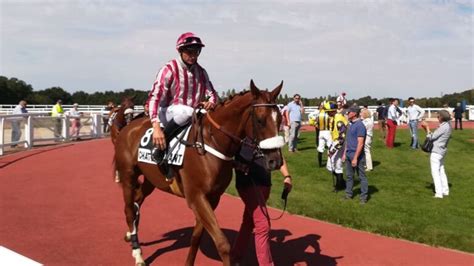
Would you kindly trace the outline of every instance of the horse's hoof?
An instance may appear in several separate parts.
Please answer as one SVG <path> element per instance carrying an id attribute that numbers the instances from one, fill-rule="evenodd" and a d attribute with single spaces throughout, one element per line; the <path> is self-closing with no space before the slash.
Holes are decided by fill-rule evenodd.
<path id="1" fill-rule="evenodd" d="M 131 240 L 131 236 L 127 234 L 124 236 L 124 241 L 126 242 L 130 242 Z"/>
<path id="2" fill-rule="evenodd" d="M 139 262 L 141 263 L 136 263 L 136 266 L 146 266 L 146 263 L 144 262 Z"/>

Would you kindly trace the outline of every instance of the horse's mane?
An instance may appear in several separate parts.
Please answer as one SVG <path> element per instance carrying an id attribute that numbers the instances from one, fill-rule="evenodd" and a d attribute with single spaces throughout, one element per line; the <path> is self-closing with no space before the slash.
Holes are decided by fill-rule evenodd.
<path id="1" fill-rule="evenodd" d="M 243 90 L 237 94 L 233 94 L 229 96 L 226 100 L 219 102 L 216 107 L 215 110 L 221 107 L 225 107 L 226 106 L 235 100 L 240 98 L 251 92 L 248 90 Z"/>

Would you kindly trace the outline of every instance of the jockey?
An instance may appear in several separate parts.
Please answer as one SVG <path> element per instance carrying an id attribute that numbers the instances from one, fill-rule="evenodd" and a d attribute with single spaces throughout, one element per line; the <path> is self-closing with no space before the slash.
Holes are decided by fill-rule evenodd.
<path id="1" fill-rule="evenodd" d="M 334 191 L 336 192 L 345 188 L 345 181 L 343 177 L 343 166 L 342 157 L 344 144 L 348 122 L 347 118 L 341 113 L 336 113 L 332 121 L 331 133 L 332 139 L 332 143 L 328 153 L 328 159 L 327 168 L 333 175 L 335 179 L 334 186 Z"/>
<path id="2" fill-rule="evenodd" d="M 336 111 L 336 106 L 335 102 L 329 101 L 323 102 L 323 107 L 318 116 L 316 122 L 316 124 L 319 130 L 318 147 L 317 146 L 318 156 L 318 161 L 319 167 L 322 167 L 322 158 L 326 147 L 331 147 L 332 143 L 331 131 L 332 129 L 332 120 L 334 115 Z"/>
<path id="3" fill-rule="evenodd" d="M 147 101 L 149 108 L 149 116 L 151 120 L 153 128 L 153 144 L 161 151 L 165 150 L 170 140 L 178 133 L 180 128 L 184 127 L 190 120 L 195 108 L 200 104 L 207 110 L 214 108 L 217 102 L 218 96 L 210 81 L 206 70 L 196 62 L 204 45 L 199 37 L 191 32 L 186 32 L 179 36 L 176 44 L 176 48 L 180 56 L 170 61 L 164 66 L 159 71 L 154 82 Z M 160 126 L 160 121 L 164 125 L 164 130 Z M 157 158 L 159 161 L 163 158 Z"/>

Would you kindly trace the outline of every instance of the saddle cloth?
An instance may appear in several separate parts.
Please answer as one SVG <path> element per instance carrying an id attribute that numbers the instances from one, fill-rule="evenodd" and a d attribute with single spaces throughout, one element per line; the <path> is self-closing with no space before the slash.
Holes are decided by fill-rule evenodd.
<path id="1" fill-rule="evenodd" d="M 191 127 L 189 126 L 170 141 L 168 149 L 168 154 L 167 156 L 169 165 L 174 165 L 181 166 L 183 162 L 184 158 L 184 154 L 186 146 L 178 141 L 183 136 L 182 140 L 186 141 L 188 137 Z M 154 147 L 152 139 L 153 133 L 153 128 L 149 128 L 145 133 L 141 139 L 140 144 L 138 150 L 138 161 L 140 162 L 152 164 L 156 165 L 157 163 L 153 155 L 156 148 Z"/>

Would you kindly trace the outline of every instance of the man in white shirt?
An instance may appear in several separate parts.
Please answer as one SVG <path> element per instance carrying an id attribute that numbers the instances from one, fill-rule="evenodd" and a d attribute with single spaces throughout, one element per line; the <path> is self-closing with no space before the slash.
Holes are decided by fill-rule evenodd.
<path id="1" fill-rule="evenodd" d="M 11 138 L 12 143 L 15 142 L 19 141 L 21 136 L 21 121 L 24 120 L 20 117 L 16 117 L 11 120 L 12 131 Z M 14 109 L 12 114 L 15 115 L 27 113 L 26 106 L 27 106 L 27 102 L 25 100 L 21 100 L 17 106 Z M 12 144 L 11 147 L 13 148 L 17 146 L 17 144 Z"/>
<path id="2" fill-rule="evenodd" d="M 408 101 L 409 105 L 407 109 L 408 122 L 411 133 L 411 148 L 413 149 L 417 149 L 418 147 L 418 135 L 417 137 L 418 122 L 422 120 L 424 116 L 425 111 L 415 103 L 415 99 L 413 97 L 409 97 Z"/>
<path id="3" fill-rule="evenodd" d="M 386 145 L 389 149 L 394 147 L 394 143 L 396 132 L 398 122 L 400 117 L 400 113 L 397 111 L 398 103 L 398 99 L 396 99 L 392 98 L 391 100 L 390 98 L 390 106 L 388 110 L 387 117 L 387 125 L 388 131 L 386 139 Z"/>

